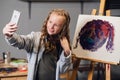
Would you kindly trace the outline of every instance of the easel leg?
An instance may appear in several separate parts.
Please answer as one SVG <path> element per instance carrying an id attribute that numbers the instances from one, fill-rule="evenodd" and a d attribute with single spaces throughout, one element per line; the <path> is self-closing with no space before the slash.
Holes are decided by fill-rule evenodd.
<path id="1" fill-rule="evenodd" d="M 111 67 L 110 66 L 112 65 L 108 64 L 104 65 L 106 66 L 105 70 L 106 68 L 106 80 L 110 80 L 111 78 L 110 73 L 111 75 L 110 70 L 111 72 Z M 106 12 L 106 16 L 110 16 L 110 10 L 107 10 Z"/>
<path id="2" fill-rule="evenodd" d="M 90 65 L 91 68 L 88 74 L 88 80 L 92 80 L 94 72 L 94 68 L 95 62 L 91 62 L 91 67 Z"/>
<path id="3" fill-rule="evenodd" d="M 63 74 L 60 74 L 60 78 L 63 79 L 69 80 L 69 72 L 67 72 Z"/>
<path id="4" fill-rule="evenodd" d="M 80 61 L 81 60 L 76 58 L 76 61 L 74 62 L 72 75 L 70 79 L 71 80 L 76 80 L 77 72 L 79 67 Z"/>
<path id="5" fill-rule="evenodd" d="M 105 77 L 106 75 L 106 80 L 110 80 L 111 79 L 110 72 L 110 64 L 106 64 L 105 66 L 106 66 L 105 70 L 106 68 L 105 72 L 106 70 L 106 74 Z"/>

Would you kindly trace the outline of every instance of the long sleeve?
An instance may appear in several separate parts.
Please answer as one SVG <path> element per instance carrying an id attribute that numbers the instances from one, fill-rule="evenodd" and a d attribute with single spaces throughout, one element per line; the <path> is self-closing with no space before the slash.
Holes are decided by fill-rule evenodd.
<path id="1" fill-rule="evenodd" d="M 5 38 L 9 45 L 10 44 L 12 46 L 13 46 L 19 49 L 24 49 L 28 52 L 30 53 L 34 51 L 38 51 L 37 50 L 39 48 L 37 48 L 39 43 L 40 33 L 41 32 L 31 32 L 30 34 L 26 35 L 19 35 L 15 33 L 13 35 L 11 38 Z M 34 50 L 34 49 L 35 49 L 35 50 Z"/>
<path id="2" fill-rule="evenodd" d="M 58 62 L 57 62 L 56 75 L 56 80 L 61 80 L 60 77 L 59 77 L 61 73 L 65 73 L 68 69 L 69 71 L 69 67 L 70 68 L 72 63 L 71 54 L 69 56 L 65 57 L 64 55 L 64 51 L 63 51 Z"/>

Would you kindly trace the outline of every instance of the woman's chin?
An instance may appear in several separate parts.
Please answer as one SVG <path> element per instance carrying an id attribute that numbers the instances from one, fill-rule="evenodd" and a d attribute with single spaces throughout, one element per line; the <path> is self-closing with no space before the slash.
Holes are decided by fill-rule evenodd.
<path id="1" fill-rule="evenodd" d="M 52 35 L 56 35 L 55 34 L 51 33 L 48 34 L 52 36 Z"/>

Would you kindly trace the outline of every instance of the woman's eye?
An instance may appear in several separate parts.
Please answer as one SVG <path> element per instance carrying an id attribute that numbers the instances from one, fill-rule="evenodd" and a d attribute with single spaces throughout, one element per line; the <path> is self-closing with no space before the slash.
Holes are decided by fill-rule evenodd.
<path id="1" fill-rule="evenodd" d="M 54 25 L 58 27 L 58 25 L 56 24 Z"/>
<path id="2" fill-rule="evenodd" d="M 49 23 L 52 23 L 52 21 L 49 21 Z"/>
<path id="3" fill-rule="evenodd" d="M 61 26 L 56 24 L 56 25 L 54 26 L 59 27 Z"/>

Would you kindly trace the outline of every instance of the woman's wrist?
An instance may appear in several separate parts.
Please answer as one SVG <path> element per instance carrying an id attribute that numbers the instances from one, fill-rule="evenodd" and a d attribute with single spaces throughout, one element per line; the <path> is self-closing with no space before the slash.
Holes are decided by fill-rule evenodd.
<path id="1" fill-rule="evenodd" d="M 71 49 L 70 51 L 66 51 L 64 54 L 65 57 L 69 57 L 71 54 Z"/>
<path id="2" fill-rule="evenodd" d="M 7 39 L 10 39 L 13 35 L 5 35 L 6 40 Z"/>

